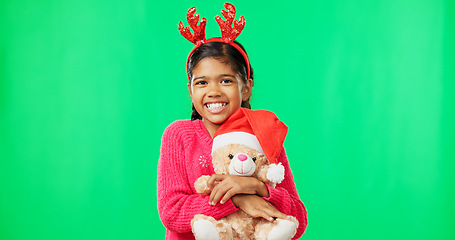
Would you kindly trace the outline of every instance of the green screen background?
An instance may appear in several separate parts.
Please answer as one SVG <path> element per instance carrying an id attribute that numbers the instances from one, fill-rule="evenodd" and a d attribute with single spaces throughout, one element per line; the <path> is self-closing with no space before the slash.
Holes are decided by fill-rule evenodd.
<path id="1" fill-rule="evenodd" d="M 252 100 L 253 109 L 267 109 L 276 113 L 290 128 L 285 144 L 299 193 L 308 210 L 309 225 L 303 239 L 455 239 L 455 180 L 453 176 L 455 155 L 455 2 L 450 0 L 389 0 L 379 1 L 330 0 L 326 1 L 233 1 L 238 13 L 246 16 L 246 27 L 238 39 L 247 49 L 256 74 Z M 223 1 L 135 1 L 3 0 L 0 4 L 0 240 L 48 239 L 164 239 L 165 231 L 156 210 L 156 174 L 161 136 L 166 126 L 177 119 L 188 119 L 191 111 L 186 85 L 185 62 L 192 45 L 178 33 L 177 24 L 181 19 L 187 25 L 185 16 L 188 8 L 196 5 L 200 14 L 208 18 L 207 36 L 220 36 L 219 29 L 213 17 L 223 8 Z"/>

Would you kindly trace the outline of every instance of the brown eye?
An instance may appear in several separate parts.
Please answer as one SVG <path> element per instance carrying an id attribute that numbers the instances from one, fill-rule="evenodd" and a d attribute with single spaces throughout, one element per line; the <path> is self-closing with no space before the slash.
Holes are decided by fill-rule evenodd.
<path id="1" fill-rule="evenodd" d="M 258 158 L 254 157 L 251 159 L 255 162 L 257 159 Z"/>
<path id="2" fill-rule="evenodd" d="M 229 154 L 229 158 L 232 159 L 235 157 L 231 154 Z"/>

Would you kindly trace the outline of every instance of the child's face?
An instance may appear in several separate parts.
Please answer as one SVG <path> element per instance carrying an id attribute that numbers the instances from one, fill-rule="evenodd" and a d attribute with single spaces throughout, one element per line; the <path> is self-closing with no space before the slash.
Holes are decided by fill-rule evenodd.
<path id="1" fill-rule="evenodd" d="M 241 106 L 242 100 L 247 100 L 251 93 L 252 80 L 249 80 L 247 84 L 243 84 L 237 72 L 234 72 L 232 68 L 229 64 L 223 63 L 223 59 L 217 59 L 208 57 L 199 61 L 193 70 L 193 76 L 192 80 L 188 85 L 192 101 L 198 113 L 202 116 L 204 124 L 209 131 L 217 128 L 233 113 Z"/>

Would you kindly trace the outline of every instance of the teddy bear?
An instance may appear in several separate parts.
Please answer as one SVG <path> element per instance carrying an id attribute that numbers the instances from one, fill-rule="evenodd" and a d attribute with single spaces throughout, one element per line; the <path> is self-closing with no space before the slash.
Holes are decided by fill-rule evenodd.
<path id="1" fill-rule="evenodd" d="M 281 163 L 275 163 L 287 132 L 287 127 L 271 112 L 263 110 L 252 110 L 241 107 L 224 122 L 214 135 L 212 149 L 212 162 L 215 173 L 255 177 L 273 187 L 284 179 L 284 168 Z M 290 239 L 295 235 L 299 223 L 295 217 L 288 219 L 276 219 L 271 222 L 262 218 L 253 218 L 240 209 L 216 221 L 213 217 L 200 214 L 195 215 L 191 222 L 192 230 L 195 238 L 199 240 L 210 239 L 217 239 L 221 240 L 228 239 Z M 210 195 L 210 190 L 207 185 L 210 176 L 204 174 L 195 181 L 194 186 L 197 192 L 202 195 Z"/>

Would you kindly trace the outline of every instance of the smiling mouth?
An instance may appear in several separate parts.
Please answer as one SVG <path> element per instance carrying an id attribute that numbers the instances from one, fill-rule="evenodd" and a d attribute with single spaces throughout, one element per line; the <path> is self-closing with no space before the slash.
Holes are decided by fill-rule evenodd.
<path id="1" fill-rule="evenodd" d="M 226 106 L 228 104 L 226 103 L 206 103 L 205 106 L 210 110 L 220 110 Z"/>
<path id="2" fill-rule="evenodd" d="M 219 103 L 206 103 L 205 106 L 209 112 L 213 114 L 217 114 L 223 112 L 224 110 L 228 104 L 229 103 L 223 103 L 217 102 Z"/>
<path id="3" fill-rule="evenodd" d="M 243 175 L 249 174 L 253 168 L 252 166 L 248 171 L 244 172 L 243 171 L 241 172 L 237 171 L 237 170 L 234 166 L 233 169 L 236 173 Z"/>

